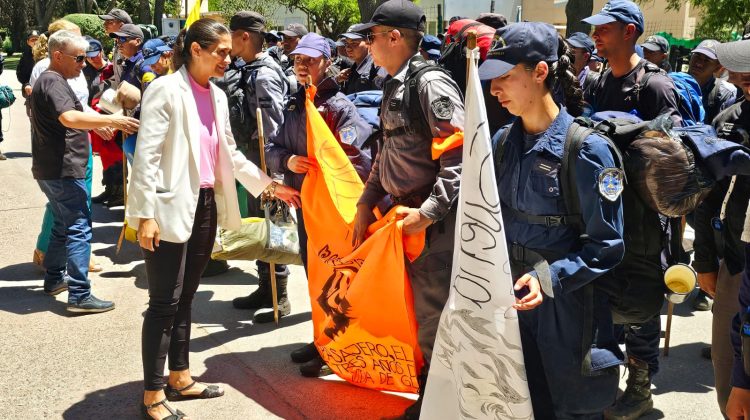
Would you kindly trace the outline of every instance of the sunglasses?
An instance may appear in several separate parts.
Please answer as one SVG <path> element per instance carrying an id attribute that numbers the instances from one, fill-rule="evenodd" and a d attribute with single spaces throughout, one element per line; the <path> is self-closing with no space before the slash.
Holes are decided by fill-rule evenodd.
<path id="1" fill-rule="evenodd" d="M 122 44 L 126 43 L 133 38 L 127 37 L 117 37 L 117 41 Z"/>
<path id="2" fill-rule="evenodd" d="M 73 58 L 76 63 L 81 63 L 86 59 L 86 55 L 80 55 L 76 56 L 67 54 L 62 54 L 64 55 Z"/>
<path id="3" fill-rule="evenodd" d="M 392 30 L 387 30 L 389 31 L 385 31 L 374 33 L 368 33 L 366 36 L 366 42 L 368 43 L 372 43 L 377 35 L 388 33 L 392 32 Z"/>

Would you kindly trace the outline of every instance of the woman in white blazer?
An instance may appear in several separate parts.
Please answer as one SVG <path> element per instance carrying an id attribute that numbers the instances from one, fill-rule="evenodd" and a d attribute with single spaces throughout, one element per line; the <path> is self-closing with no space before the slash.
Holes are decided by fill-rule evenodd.
<path id="1" fill-rule="evenodd" d="M 202 273 L 210 257 L 217 225 L 231 229 L 238 229 L 241 223 L 235 184 L 235 177 L 255 196 L 266 194 L 274 195 L 294 206 L 299 206 L 299 192 L 290 187 L 277 184 L 237 150 L 230 128 L 226 95 L 208 80 L 212 77 L 222 77 L 230 59 L 231 37 L 227 27 L 211 19 L 200 19 L 179 35 L 175 48 L 175 63 L 180 71 L 157 79 L 145 91 L 142 102 L 141 121 L 131 179 L 126 217 L 130 226 L 138 226 L 138 239 L 144 255 L 149 285 L 149 304 L 142 327 L 142 355 L 144 370 L 144 397 L 141 409 L 144 418 L 179 420 L 185 415 L 169 407 L 165 402 L 196 398 L 210 398 L 222 396 L 224 392 L 219 386 L 194 382 L 189 371 L 189 350 L 191 306 Z M 168 354 L 169 376 L 165 389 L 163 373 Z"/>

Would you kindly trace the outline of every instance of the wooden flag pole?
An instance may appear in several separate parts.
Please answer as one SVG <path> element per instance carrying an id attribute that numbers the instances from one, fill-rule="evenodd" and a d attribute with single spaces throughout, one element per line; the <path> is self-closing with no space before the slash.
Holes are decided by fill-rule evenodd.
<path id="1" fill-rule="evenodd" d="M 466 65 L 467 85 L 468 86 L 469 69 L 470 61 L 474 59 L 473 51 L 477 46 L 477 32 L 473 30 L 467 33 L 467 49 L 466 53 L 467 61 Z"/>
<path id="2" fill-rule="evenodd" d="M 265 139 L 263 126 L 261 109 L 258 107 L 256 110 L 256 115 L 258 134 L 258 138 L 260 149 L 261 168 L 263 172 L 268 173 L 266 164 L 264 148 L 265 144 Z M 276 325 L 278 326 L 279 322 L 278 297 L 276 272 L 275 271 L 275 263 L 269 263 L 273 305 L 274 319 Z M 270 205 L 267 202 L 266 205 Z"/>

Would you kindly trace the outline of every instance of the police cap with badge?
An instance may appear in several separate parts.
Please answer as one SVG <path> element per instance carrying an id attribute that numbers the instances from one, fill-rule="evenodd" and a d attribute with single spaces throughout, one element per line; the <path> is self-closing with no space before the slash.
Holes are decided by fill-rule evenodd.
<path id="1" fill-rule="evenodd" d="M 479 76 L 481 80 L 490 80 L 503 76 L 520 63 L 554 62 L 558 60 L 557 50 L 558 46 L 558 37 L 557 32 L 553 26 L 547 23 L 537 22 L 518 22 L 497 30 L 492 46 L 487 54 L 486 59 L 479 69 Z"/>

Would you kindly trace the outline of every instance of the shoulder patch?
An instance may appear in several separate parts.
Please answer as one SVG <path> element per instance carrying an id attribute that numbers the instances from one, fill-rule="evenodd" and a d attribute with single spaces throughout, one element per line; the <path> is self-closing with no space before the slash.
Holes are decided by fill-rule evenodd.
<path id="1" fill-rule="evenodd" d="M 598 189 L 601 196 L 609 201 L 614 202 L 621 194 L 624 188 L 624 178 L 623 171 L 618 168 L 605 168 L 599 175 Z"/>
<path id="2" fill-rule="evenodd" d="M 452 118 L 454 111 L 454 105 L 448 96 L 443 96 L 432 101 L 431 106 L 432 111 L 436 117 L 441 120 L 449 120 Z"/>
<path id="3" fill-rule="evenodd" d="M 348 126 L 343 128 L 339 131 L 339 135 L 341 142 L 346 144 L 350 144 L 354 143 L 357 137 L 357 131 L 355 126 Z"/>

